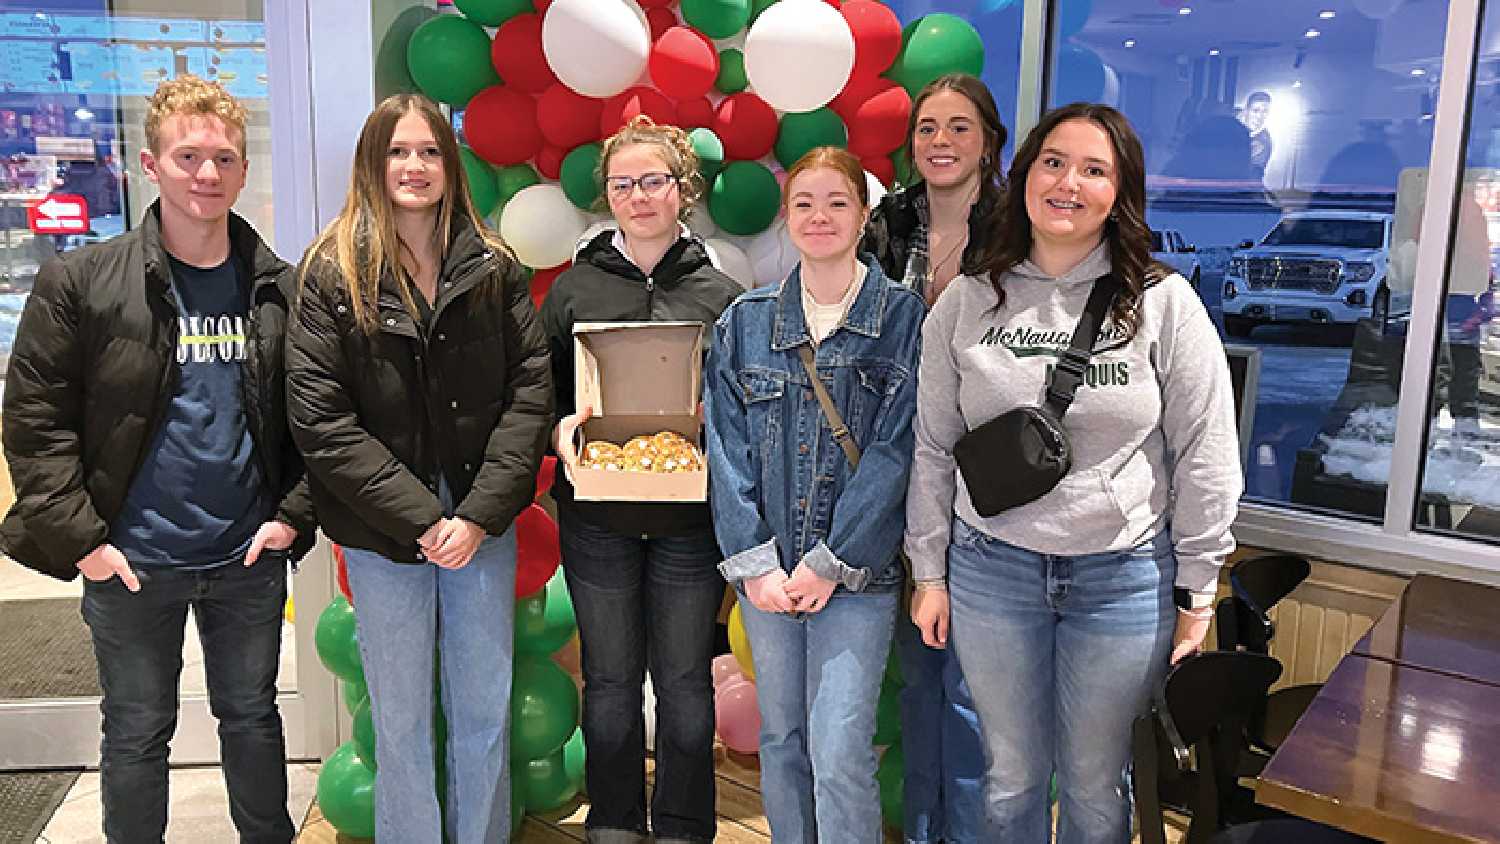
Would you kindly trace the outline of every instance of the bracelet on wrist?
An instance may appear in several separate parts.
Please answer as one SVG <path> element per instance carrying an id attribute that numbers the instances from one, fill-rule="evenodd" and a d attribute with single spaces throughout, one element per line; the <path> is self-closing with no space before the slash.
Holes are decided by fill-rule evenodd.
<path id="1" fill-rule="evenodd" d="M 1186 609 L 1179 607 L 1177 610 L 1179 614 L 1198 620 L 1212 619 L 1215 609 L 1211 606 L 1198 608 L 1190 609 Z"/>
<path id="2" fill-rule="evenodd" d="M 914 580 L 914 591 L 947 591 L 947 586 L 946 579 L 930 579 L 928 580 Z"/>

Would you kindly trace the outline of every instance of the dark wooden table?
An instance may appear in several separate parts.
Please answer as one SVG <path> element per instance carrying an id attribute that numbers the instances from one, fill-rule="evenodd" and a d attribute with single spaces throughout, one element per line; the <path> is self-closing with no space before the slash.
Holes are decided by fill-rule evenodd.
<path id="1" fill-rule="evenodd" d="M 1258 802 L 1379 840 L 1403 842 L 1500 842 L 1500 590 L 1443 578 L 1418 576 L 1352 652 L 1344 658 L 1260 776 L 1256 791 Z"/>
<path id="2" fill-rule="evenodd" d="M 1412 579 L 1405 590 L 1354 648 L 1352 652 L 1500 686 L 1500 589 L 1484 585 L 1432 575 L 1418 575 Z"/>

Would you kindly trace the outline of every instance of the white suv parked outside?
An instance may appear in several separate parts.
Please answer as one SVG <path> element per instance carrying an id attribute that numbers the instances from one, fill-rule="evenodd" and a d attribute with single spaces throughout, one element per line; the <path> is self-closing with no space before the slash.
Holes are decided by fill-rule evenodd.
<path id="1" fill-rule="evenodd" d="M 1194 289 L 1198 290 L 1201 280 L 1201 263 L 1194 246 L 1185 242 L 1180 232 L 1174 229 L 1151 229 L 1151 254 L 1154 259 L 1172 268 L 1190 282 Z"/>
<path id="2" fill-rule="evenodd" d="M 1390 293 L 1386 280 L 1390 252 L 1393 214 L 1379 212 L 1313 210 L 1287 213 L 1257 246 L 1246 240 L 1230 259 L 1225 270 L 1222 303 L 1225 334 L 1243 339 L 1258 325 L 1285 323 L 1330 324 L 1351 329 L 1358 320 L 1371 316 L 1373 312 L 1388 313 Z"/>

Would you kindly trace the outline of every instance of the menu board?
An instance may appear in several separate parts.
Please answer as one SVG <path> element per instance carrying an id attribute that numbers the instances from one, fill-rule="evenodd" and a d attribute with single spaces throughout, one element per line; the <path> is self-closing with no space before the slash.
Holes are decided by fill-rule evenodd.
<path id="1" fill-rule="evenodd" d="M 266 70 L 266 62 L 263 48 L 225 48 L 207 50 L 209 66 L 206 78 L 218 80 L 234 97 L 269 97 L 269 88 Z"/>
<path id="2" fill-rule="evenodd" d="M 0 90 L 8 92 L 62 93 L 64 89 L 57 65 L 57 55 L 54 42 L 45 41 L 0 39 Z"/>
<path id="3" fill-rule="evenodd" d="M 263 45 L 265 40 L 265 27 L 264 22 L 235 20 L 207 21 L 208 34 L 211 41 L 218 43 Z"/>
<path id="4" fill-rule="evenodd" d="M 70 72 L 66 85 L 68 93 L 89 94 L 117 94 L 120 89 L 115 57 L 115 45 L 105 42 L 81 41 L 58 43 L 59 54 L 67 58 Z"/>
<path id="5" fill-rule="evenodd" d="M 0 12 L 0 37 L 51 37 L 56 34 L 50 16 L 44 13 Z"/>

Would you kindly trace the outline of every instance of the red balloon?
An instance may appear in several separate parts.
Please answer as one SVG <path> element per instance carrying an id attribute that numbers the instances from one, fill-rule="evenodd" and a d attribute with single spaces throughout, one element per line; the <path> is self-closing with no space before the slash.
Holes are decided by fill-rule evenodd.
<path id="1" fill-rule="evenodd" d="M 774 146 L 778 131 L 778 119 L 774 109 L 757 95 L 746 91 L 728 96 L 720 102 L 716 114 L 713 130 L 723 144 L 726 160 L 756 160 L 769 154 Z"/>
<path id="2" fill-rule="evenodd" d="M 558 81 L 550 86 L 539 99 L 537 105 L 537 122 L 545 143 L 566 149 L 570 149 L 600 139 L 598 132 L 603 101 L 579 94 Z"/>
<path id="3" fill-rule="evenodd" d="M 660 7 L 647 9 L 646 16 L 653 43 L 670 29 L 678 25 L 678 19 L 676 15 L 670 8 Z"/>
<path id="4" fill-rule="evenodd" d="M 541 147 L 543 139 L 537 123 L 537 110 L 535 101 L 529 96 L 504 85 L 495 85 L 483 90 L 470 101 L 464 112 L 464 134 L 472 151 L 492 164 L 503 166 L 521 163 L 533 157 Z"/>
<path id="5" fill-rule="evenodd" d="M 888 69 L 900 53 L 902 42 L 902 25 L 895 12 L 882 3 L 871 0 L 850 0 L 842 7 L 841 12 L 850 27 L 855 46 L 855 58 L 851 76 L 856 78 L 872 76 L 883 72 Z"/>
<path id="6" fill-rule="evenodd" d="M 848 149 L 857 156 L 884 155 L 898 148 L 907 140 L 906 136 L 912 105 L 911 99 L 904 87 L 892 86 L 878 93 L 859 104 L 852 110 L 848 124 Z"/>
<path id="7" fill-rule="evenodd" d="M 569 150 L 561 147 L 546 145 L 535 155 L 534 164 L 540 175 L 549 180 L 556 180 L 560 178 L 562 162 Z"/>
<path id="8" fill-rule="evenodd" d="M 543 457 L 536 481 L 534 500 L 548 493 L 554 484 L 558 458 L 550 455 Z M 564 266 L 572 265 L 570 263 Z"/>
<path id="9" fill-rule="evenodd" d="M 897 85 L 894 81 L 878 76 L 869 76 L 865 77 L 851 77 L 841 92 L 827 106 L 840 116 L 847 126 L 852 119 L 855 108 L 871 97 Z"/>
<path id="10" fill-rule="evenodd" d="M 661 35 L 652 48 L 648 65 L 652 81 L 661 92 L 677 99 L 703 96 L 712 89 L 719 71 L 718 55 L 712 44 L 686 26 L 674 26 Z"/>
<path id="11" fill-rule="evenodd" d="M 345 555 L 340 545 L 331 544 L 336 565 L 336 581 L 339 592 L 353 605 L 352 592 L 349 583 Z"/>
<path id="12" fill-rule="evenodd" d="M 888 188 L 892 186 L 895 180 L 895 165 L 890 157 L 882 155 L 860 157 L 861 167 L 873 175 L 884 185 Z"/>
<path id="13" fill-rule="evenodd" d="M 711 128 L 715 121 L 715 112 L 712 102 L 706 97 L 696 97 L 679 101 L 676 107 L 679 127 L 684 129 L 705 128 Z"/>
<path id="14" fill-rule="evenodd" d="M 544 57 L 541 33 L 542 29 L 542 17 L 537 14 L 523 14 L 511 18 L 499 27 L 492 42 L 492 64 L 504 83 L 514 89 L 533 94 L 541 92 L 558 81 Z"/>
<path id="15" fill-rule="evenodd" d="M 677 117 L 675 108 L 670 100 L 658 91 L 642 85 L 636 85 L 605 101 L 600 116 L 599 128 L 602 137 L 612 135 L 638 114 L 646 114 L 658 125 L 676 125 Z"/>
<path id="16" fill-rule="evenodd" d="M 514 521 L 517 546 L 516 598 L 526 597 L 545 587 L 560 563 L 561 550 L 557 525 L 540 505 L 530 504 Z"/>
<path id="17" fill-rule="evenodd" d="M 657 8 L 668 9 L 678 0 L 639 0 L 639 5 L 644 9 L 649 11 Z"/>
<path id="18" fill-rule="evenodd" d="M 571 260 L 555 267 L 537 270 L 533 274 L 530 281 L 530 294 L 535 307 L 539 310 L 552 284 L 560 273 L 571 266 Z"/>
<path id="19" fill-rule="evenodd" d="M 533 0 L 533 5 L 538 14 L 544 14 L 553 0 Z"/>

